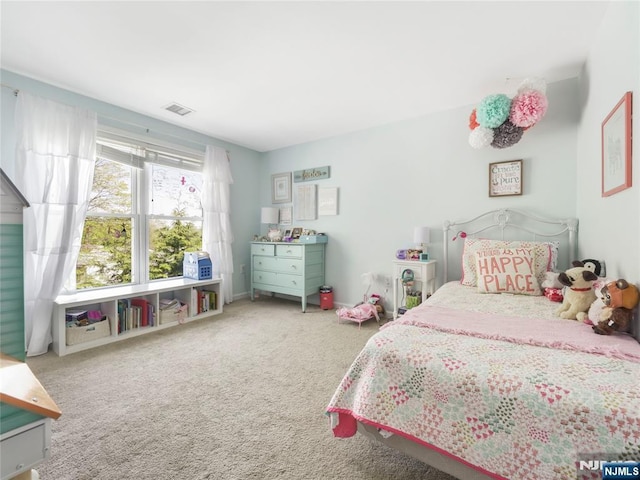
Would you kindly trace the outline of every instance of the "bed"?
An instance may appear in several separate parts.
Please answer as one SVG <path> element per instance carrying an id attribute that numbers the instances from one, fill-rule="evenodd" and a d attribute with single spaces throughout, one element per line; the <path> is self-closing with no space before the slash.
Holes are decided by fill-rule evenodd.
<path id="1" fill-rule="evenodd" d="M 600 479 L 599 460 L 640 461 L 640 344 L 632 334 L 597 336 L 588 325 L 554 316 L 558 304 L 539 294 L 531 277 L 540 282 L 548 269 L 564 269 L 577 254 L 577 220 L 556 220 L 505 209 L 489 212 L 466 222 L 445 222 L 443 227 L 444 259 L 443 284 L 432 297 L 397 320 L 385 324 L 373 335 L 345 374 L 327 408 L 334 436 L 347 438 L 358 432 L 402 451 L 460 479 L 514 479 L 523 480 Z M 495 283 L 485 265 L 510 265 L 503 258 L 508 250 L 521 252 L 524 259 L 517 264 L 521 282 L 511 281 L 517 293 L 485 293 L 487 288 L 503 292 L 504 276 Z M 460 271 L 460 280 L 448 281 L 449 274 Z M 485 260 L 492 251 L 496 259 Z"/>

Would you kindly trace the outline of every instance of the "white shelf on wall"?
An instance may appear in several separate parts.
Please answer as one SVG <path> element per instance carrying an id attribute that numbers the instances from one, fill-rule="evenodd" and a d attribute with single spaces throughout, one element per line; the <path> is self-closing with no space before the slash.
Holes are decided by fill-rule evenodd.
<path id="1" fill-rule="evenodd" d="M 57 297 L 54 304 L 52 324 L 53 328 L 53 350 L 57 355 L 62 356 L 179 325 L 179 324 L 210 317 L 222 313 L 223 309 L 221 298 L 221 279 L 196 280 L 180 278 L 137 285 L 130 285 L 111 288 L 90 290 Z M 91 333 L 87 333 L 87 341 L 67 345 L 66 312 L 74 310 L 98 310 L 108 317 L 108 327 L 105 331 L 105 335 L 93 339 Z M 151 304 L 155 314 L 153 325 L 140 326 L 119 332 L 119 323 L 118 302 L 130 300 L 140 298 Z M 188 306 L 188 313 L 181 320 L 175 319 L 161 322 L 160 301 L 166 299 L 177 299 Z M 202 311 L 198 291 L 214 292 L 216 300 L 215 305 L 210 305 L 208 310 Z"/>

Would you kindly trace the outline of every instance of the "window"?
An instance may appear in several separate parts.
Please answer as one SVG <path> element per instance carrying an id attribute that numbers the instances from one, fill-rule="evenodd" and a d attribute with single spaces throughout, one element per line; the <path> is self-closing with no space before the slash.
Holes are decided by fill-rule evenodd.
<path id="1" fill-rule="evenodd" d="M 96 160 L 92 190 L 83 232 L 81 248 L 76 266 L 76 284 L 78 289 L 132 283 L 133 246 L 135 235 L 134 227 L 137 207 L 132 187 L 137 181 L 137 171 L 133 167 L 99 156 Z"/>
<path id="2" fill-rule="evenodd" d="M 151 280 L 178 276 L 182 275 L 182 263 L 184 251 L 196 251 L 202 248 L 202 208 L 200 195 L 203 181 L 201 173 L 151 163 L 146 170 L 150 179 L 150 213 L 148 217 L 149 247 L 149 276 Z"/>
<path id="3" fill-rule="evenodd" d="M 201 193 L 203 181 L 201 170 L 202 158 L 171 149 L 169 153 L 127 140 L 114 141 L 111 136 L 99 139 L 92 191 L 84 227 L 81 248 L 75 271 L 77 289 L 83 289 L 137 283 L 181 276 L 184 252 L 200 250 L 202 246 L 202 216 Z"/>

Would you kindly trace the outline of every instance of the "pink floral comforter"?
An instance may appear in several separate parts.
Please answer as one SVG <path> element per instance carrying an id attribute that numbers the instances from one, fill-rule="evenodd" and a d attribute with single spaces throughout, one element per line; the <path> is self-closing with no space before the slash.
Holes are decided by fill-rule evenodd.
<path id="1" fill-rule="evenodd" d="M 355 419 L 436 449 L 495 478 L 526 480 L 601 478 L 598 472 L 578 471 L 579 460 L 640 460 L 640 345 L 629 337 L 602 337 L 591 332 L 590 326 L 556 318 L 538 318 L 530 311 L 521 316 L 476 312 L 463 313 L 455 305 L 465 305 L 466 300 L 447 305 L 436 297 L 398 319 L 389 323 L 372 337 L 353 363 L 338 387 L 327 409 L 334 419 L 334 435 L 343 437 L 355 434 Z M 475 319 L 466 327 L 464 316 Z M 474 293 L 476 289 L 457 286 Z M 450 287 L 444 286 L 443 298 Z"/>

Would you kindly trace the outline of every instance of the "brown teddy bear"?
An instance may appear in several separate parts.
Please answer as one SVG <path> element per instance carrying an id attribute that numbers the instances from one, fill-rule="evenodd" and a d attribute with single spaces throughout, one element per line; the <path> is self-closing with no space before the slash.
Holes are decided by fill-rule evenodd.
<path id="1" fill-rule="evenodd" d="M 587 313 L 591 304 L 597 299 L 593 287 L 593 283 L 598 278 L 596 274 L 588 268 L 587 269 L 581 261 L 572 261 L 573 267 L 558 275 L 558 280 L 568 288 L 565 290 L 562 305 L 556 310 L 556 314 L 562 318 L 577 320 L 581 322 L 587 317 Z"/>
<path id="2" fill-rule="evenodd" d="M 632 310 L 640 302 L 640 295 L 636 286 L 623 279 L 618 279 L 617 281 L 608 283 L 601 290 L 605 306 L 600 315 L 600 321 L 592 327 L 595 333 L 605 335 L 609 335 L 614 331 L 623 332 L 627 331 L 629 325 L 633 314 Z"/>

